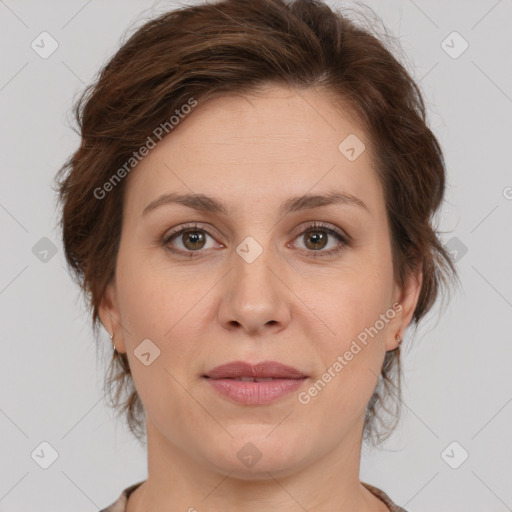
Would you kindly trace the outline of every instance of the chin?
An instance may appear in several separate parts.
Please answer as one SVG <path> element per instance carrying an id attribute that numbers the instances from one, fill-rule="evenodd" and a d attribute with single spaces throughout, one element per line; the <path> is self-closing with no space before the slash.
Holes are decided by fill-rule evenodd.
<path id="1" fill-rule="evenodd" d="M 215 448 L 213 453 L 209 454 L 210 463 L 214 465 L 218 471 L 231 477 L 243 480 L 268 480 L 270 472 L 275 477 L 284 477 L 297 471 L 304 462 L 307 454 L 301 452 L 307 445 L 303 440 L 294 440 L 292 436 L 287 436 L 284 430 L 278 433 L 274 426 L 264 425 L 256 426 L 251 425 L 250 432 L 245 431 L 241 432 L 242 428 L 236 429 L 236 433 L 231 429 L 227 428 L 233 437 L 224 439 L 224 444 L 219 440 L 212 444 Z"/>

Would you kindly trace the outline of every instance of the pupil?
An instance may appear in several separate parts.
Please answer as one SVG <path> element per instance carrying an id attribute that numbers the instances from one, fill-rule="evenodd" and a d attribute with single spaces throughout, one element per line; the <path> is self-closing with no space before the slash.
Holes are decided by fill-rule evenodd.
<path id="1" fill-rule="evenodd" d="M 316 249 L 318 245 L 321 245 L 321 247 L 322 249 L 325 244 L 322 245 L 322 240 L 325 242 L 325 235 L 321 234 L 322 233 L 320 232 L 314 232 L 317 233 L 321 233 L 319 234 L 317 234 L 309 235 L 309 238 L 313 239 L 313 245 L 314 245 Z"/>
<path id="2" fill-rule="evenodd" d="M 185 245 L 188 246 L 188 241 L 191 240 L 192 249 L 193 248 L 198 248 L 193 246 L 202 240 L 200 239 L 203 239 L 203 235 L 201 233 L 197 232 L 190 232 L 186 234 L 186 241 Z"/>

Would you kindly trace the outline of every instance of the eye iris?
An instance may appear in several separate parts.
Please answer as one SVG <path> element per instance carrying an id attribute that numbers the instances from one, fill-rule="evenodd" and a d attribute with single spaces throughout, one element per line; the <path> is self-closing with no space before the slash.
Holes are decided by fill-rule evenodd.
<path id="1" fill-rule="evenodd" d="M 327 237 L 325 232 L 319 231 L 314 231 L 305 235 L 307 240 L 312 239 L 314 240 L 312 246 L 313 244 L 313 247 L 309 247 L 307 248 L 317 249 L 321 249 L 325 246 Z M 309 246 L 311 244 L 306 243 L 306 246 Z"/>
<path id="2" fill-rule="evenodd" d="M 184 245 L 189 249 L 200 249 L 204 245 L 205 237 L 203 233 L 199 231 L 190 231 L 183 233 L 183 235 Z M 197 244 L 199 242 L 203 242 L 203 244 L 199 247 L 193 244 Z M 189 246 L 188 242 L 190 239 L 192 246 Z"/>
<path id="3" fill-rule="evenodd" d="M 202 249 L 205 243 L 205 234 L 203 230 L 194 230 L 191 229 L 182 231 L 180 234 L 183 245 L 192 252 Z M 314 230 L 310 230 L 303 234 L 307 248 L 316 252 L 320 249 L 322 249 L 326 246 L 328 237 L 330 235 L 329 230 L 318 229 Z M 178 235 L 177 233 L 176 235 L 171 237 L 171 239 Z"/>

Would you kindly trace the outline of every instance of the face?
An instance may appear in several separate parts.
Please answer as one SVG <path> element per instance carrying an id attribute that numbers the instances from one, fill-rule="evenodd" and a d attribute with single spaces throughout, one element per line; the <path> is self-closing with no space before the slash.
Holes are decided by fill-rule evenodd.
<path id="1" fill-rule="evenodd" d="M 397 346 L 395 335 L 402 335 L 412 316 L 422 281 L 411 281 L 403 291 L 393 281 L 390 236 L 383 194 L 368 149 L 356 148 L 356 157 L 339 144 L 351 134 L 364 144 L 368 138 L 354 119 L 341 113 L 327 95 L 311 90 L 298 91 L 275 86 L 251 95 L 216 98 L 199 105 L 174 131 L 155 146 L 126 179 L 122 232 L 115 276 L 101 305 L 101 321 L 113 335 L 118 351 L 127 353 L 135 385 L 145 408 L 148 427 L 168 454 L 183 452 L 203 467 L 249 479 L 259 472 L 291 472 L 349 448 L 361 436 L 365 409 L 377 383 L 385 353 Z M 265 403 L 242 403 L 220 392 L 205 375 L 218 366 L 234 361 L 275 361 L 297 368 L 306 378 L 294 382 L 295 389 Z M 184 204 L 156 199 L 166 194 L 203 194 L 224 205 L 225 211 L 205 209 L 211 202 Z M 323 196 L 334 194 L 353 198 L 334 202 L 289 201 L 305 194 Z M 246 454 L 261 457 L 252 470 L 243 460 Z"/>

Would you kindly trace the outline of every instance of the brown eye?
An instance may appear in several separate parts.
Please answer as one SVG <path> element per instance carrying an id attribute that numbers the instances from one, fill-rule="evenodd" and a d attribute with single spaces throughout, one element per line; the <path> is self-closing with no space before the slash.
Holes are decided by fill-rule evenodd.
<path id="1" fill-rule="evenodd" d="M 306 240 L 311 241 L 310 245 L 307 241 L 305 245 L 310 249 L 313 250 L 318 250 L 322 249 L 326 246 L 328 237 L 325 232 L 320 230 L 311 231 L 307 232 L 304 236 Z"/>
<path id="2" fill-rule="evenodd" d="M 327 225 L 321 224 L 313 224 L 301 233 L 296 239 L 302 241 L 303 247 L 298 246 L 305 251 L 307 256 L 315 258 L 317 257 L 334 255 L 340 251 L 345 246 L 350 245 L 350 238 L 342 234 Z M 207 237 L 215 240 L 208 230 L 195 225 L 188 225 L 174 230 L 162 239 L 161 244 L 169 251 L 176 254 L 189 257 L 198 256 L 213 246 L 207 247 Z M 324 250 L 330 244 L 334 246 L 328 250 Z"/>
<path id="3" fill-rule="evenodd" d="M 205 229 L 201 228 L 196 225 L 188 225 L 174 230 L 163 238 L 161 243 L 171 252 L 192 257 L 195 252 L 200 252 L 214 246 L 207 247 L 208 237 L 213 240 L 213 236 Z"/>
<path id="4" fill-rule="evenodd" d="M 349 245 L 349 239 L 329 226 L 322 224 L 313 224 L 300 234 L 297 238 L 303 241 L 304 249 L 309 257 L 317 257 L 333 255 L 338 252 L 345 246 Z M 334 238 L 333 248 L 329 250 L 323 250 L 330 243 L 332 238 Z"/>
<path id="5" fill-rule="evenodd" d="M 180 234 L 183 245 L 188 249 L 193 250 L 202 249 L 205 243 L 205 238 L 204 234 L 200 231 L 194 230 L 196 231 L 185 231 Z"/>

